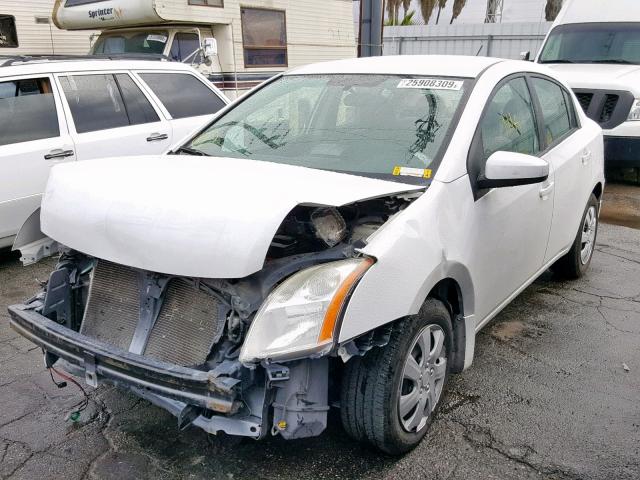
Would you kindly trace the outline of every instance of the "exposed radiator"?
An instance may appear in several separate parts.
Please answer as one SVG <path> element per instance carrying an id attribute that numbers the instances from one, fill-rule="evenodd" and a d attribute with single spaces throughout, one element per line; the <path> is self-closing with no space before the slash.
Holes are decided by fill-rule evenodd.
<path id="1" fill-rule="evenodd" d="M 183 279 L 176 278 L 169 281 L 163 305 L 150 335 L 143 355 L 159 360 L 185 366 L 203 365 L 214 343 L 224 325 L 225 314 L 219 301 Z M 139 294 L 140 277 L 141 273 L 134 269 L 106 261 L 100 260 L 94 269 L 89 296 L 80 332 L 84 334 L 128 351 L 138 321 L 140 299 Z"/>

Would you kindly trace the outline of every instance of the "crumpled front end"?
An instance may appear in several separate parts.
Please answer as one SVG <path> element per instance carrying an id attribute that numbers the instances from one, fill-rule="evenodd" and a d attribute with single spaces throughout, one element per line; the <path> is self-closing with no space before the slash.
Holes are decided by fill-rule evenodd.
<path id="1" fill-rule="evenodd" d="M 174 414 L 181 429 L 193 424 L 211 433 L 224 432 L 229 434 L 259 438 L 268 434 L 267 407 L 273 405 L 277 431 L 289 439 L 319 434 L 325 427 L 328 404 L 326 381 L 327 359 L 304 359 L 287 365 L 269 364 L 245 367 L 238 360 L 246 325 L 232 304 L 241 302 L 234 287 L 226 282 L 170 276 L 143 271 L 76 253 L 64 254 L 58 267 L 51 275 L 46 290 L 27 303 L 9 307 L 12 328 L 44 350 L 46 363 L 50 366 L 59 361 L 63 369 L 86 380 L 87 384 L 95 387 L 104 382 L 124 387 Z M 300 426 L 290 425 L 293 412 L 302 412 Z M 246 296 L 245 308 L 251 311 L 250 300 Z M 253 289 L 247 285 L 241 286 L 249 292 Z"/>

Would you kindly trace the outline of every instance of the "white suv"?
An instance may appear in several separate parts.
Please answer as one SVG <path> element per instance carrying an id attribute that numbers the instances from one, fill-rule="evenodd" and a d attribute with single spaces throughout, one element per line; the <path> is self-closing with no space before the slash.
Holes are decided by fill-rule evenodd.
<path id="1" fill-rule="evenodd" d="M 51 166 L 63 162 L 100 158 L 105 156 L 160 154 L 202 125 L 229 102 L 211 83 L 189 66 L 173 62 L 117 60 L 87 60 L 79 58 L 33 57 L 0 57 L 0 201 L 0 248 L 11 245 L 16 234 L 28 217 L 38 209 Z"/>
<path id="2" fill-rule="evenodd" d="M 603 129 L 606 165 L 611 168 L 640 168 L 640 3 L 636 0 L 619 0 L 607 3 L 600 0 L 566 0 L 547 37 L 537 59 L 539 63 L 546 64 L 564 78 L 574 91 L 581 106 L 587 116 L 597 122 Z"/>

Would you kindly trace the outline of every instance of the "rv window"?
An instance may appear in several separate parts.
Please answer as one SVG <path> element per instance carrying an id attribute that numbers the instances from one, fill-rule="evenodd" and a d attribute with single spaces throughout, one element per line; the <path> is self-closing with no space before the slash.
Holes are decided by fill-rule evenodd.
<path id="1" fill-rule="evenodd" d="M 154 55 L 163 54 L 168 38 L 168 32 L 164 30 L 157 30 L 139 31 L 112 33 L 114 34 L 102 34 L 98 39 L 93 49 L 93 54 L 120 54 L 127 53 L 156 54 Z"/>
<path id="2" fill-rule="evenodd" d="M 204 6 L 219 7 L 223 7 L 223 0 L 188 0 L 188 4 L 191 5 Z"/>
<path id="3" fill-rule="evenodd" d="M 140 75 L 163 104 L 174 119 L 213 114 L 225 106 L 224 102 L 211 90 L 195 77 L 189 74 L 141 73 Z"/>
<path id="4" fill-rule="evenodd" d="M 200 63 L 201 57 L 199 53 L 195 53 L 200 49 L 200 43 L 198 34 L 194 33 L 177 33 L 174 38 L 171 48 L 170 54 L 170 58 L 175 61 L 191 63 Z"/>
<path id="5" fill-rule="evenodd" d="M 287 60 L 286 20 L 284 11 L 250 8 L 241 8 L 241 17 L 245 67 L 287 67 Z"/>
<path id="6" fill-rule="evenodd" d="M 56 106 L 49 79 L 43 78 L 0 82 L 0 146 L 17 143 L 56 137 L 60 135 Z"/>
<path id="7" fill-rule="evenodd" d="M 14 16 L 4 15 L 0 15 L 0 48 L 14 48 L 18 47 L 18 41 L 15 20 Z"/>

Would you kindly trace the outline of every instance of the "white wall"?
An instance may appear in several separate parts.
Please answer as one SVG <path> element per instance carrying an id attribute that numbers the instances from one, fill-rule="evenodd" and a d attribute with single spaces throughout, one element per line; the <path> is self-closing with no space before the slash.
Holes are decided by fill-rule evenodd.
<path id="1" fill-rule="evenodd" d="M 533 23 L 465 24 L 393 27 L 385 27 L 383 55 L 410 54 L 440 54 L 489 56 L 515 59 L 519 58 L 520 52 L 530 51 L 532 58 L 540 47 L 548 30 L 551 26 L 551 22 Z"/>
<path id="2" fill-rule="evenodd" d="M 13 15 L 16 20 L 19 48 L 0 48 L 0 55 L 27 54 L 87 54 L 90 47 L 90 36 L 93 31 L 68 32 L 57 29 L 51 20 L 51 16 L 54 0 L 0 0 L 0 14 Z M 48 18 L 50 23 L 46 24 L 36 23 L 36 17 Z"/>

